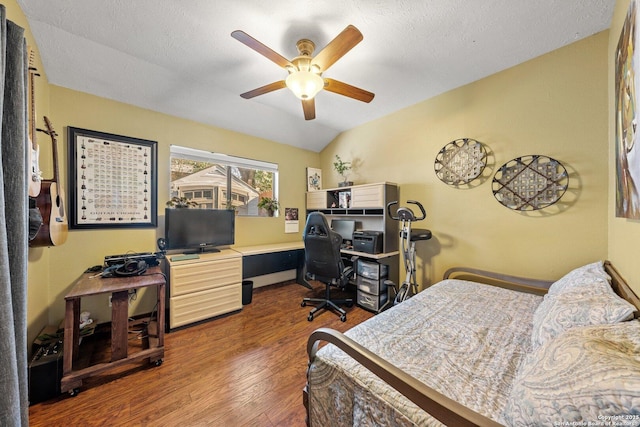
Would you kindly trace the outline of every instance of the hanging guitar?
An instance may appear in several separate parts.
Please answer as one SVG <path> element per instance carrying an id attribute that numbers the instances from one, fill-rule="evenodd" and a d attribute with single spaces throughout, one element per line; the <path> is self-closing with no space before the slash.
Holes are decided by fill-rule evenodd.
<path id="1" fill-rule="evenodd" d="M 34 239 L 42 225 L 43 221 L 40 211 L 36 206 L 36 198 L 40 192 L 41 184 L 41 172 L 39 166 L 39 149 L 36 139 L 35 89 L 35 76 L 39 76 L 36 69 L 33 65 L 33 50 L 29 47 L 29 68 L 28 66 L 29 78 L 28 82 L 29 90 L 30 114 L 29 120 L 28 139 L 28 153 L 29 151 L 27 171 L 29 175 L 28 182 L 29 207 L 28 210 L 28 225 L 29 223 L 28 235 L 29 241 Z"/>
<path id="2" fill-rule="evenodd" d="M 30 111 L 30 124 L 28 133 L 30 145 L 30 153 L 29 160 L 30 164 L 28 169 L 29 173 L 29 197 L 36 197 L 39 195 L 41 187 L 41 171 L 39 167 L 39 147 L 36 138 L 36 121 L 35 98 L 35 77 L 41 75 L 37 73 L 37 69 L 33 65 L 33 50 L 29 49 L 29 89 Z"/>
<path id="3" fill-rule="evenodd" d="M 59 184 L 57 140 L 57 136 L 47 116 L 43 116 L 47 128 L 46 131 L 41 130 L 50 136 L 52 141 L 53 167 L 54 171 L 52 180 L 41 180 L 41 191 L 37 198 L 37 205 L 43 217 L 43 223 L 35 238 L 30 243 L 30 247 L 60 245 L 66 241 L 68 232 L 68 222 L 66 216 L 64 205 L 64 193 L 62 188 Z"/>

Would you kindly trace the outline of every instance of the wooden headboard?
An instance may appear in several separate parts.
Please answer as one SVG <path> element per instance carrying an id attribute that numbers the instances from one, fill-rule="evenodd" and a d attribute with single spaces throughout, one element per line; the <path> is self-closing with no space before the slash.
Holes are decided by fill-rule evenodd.
<path id="1" fill-rule="evenodd" d="M 634 292 L 612 264 L 610 261 L 605 261 L 604 266 L 605 270 L 611 278 L 611 285 L 614 291 L 620 296 L 634 305 L 637 309 L 634 316 L 636 318 L 640 318 L 640 299 Z"/>

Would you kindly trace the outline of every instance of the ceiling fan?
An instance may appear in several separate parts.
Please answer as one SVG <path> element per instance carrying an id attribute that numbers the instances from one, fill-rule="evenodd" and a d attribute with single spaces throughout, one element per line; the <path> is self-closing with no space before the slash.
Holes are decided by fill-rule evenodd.
<path id="1" fill-rule="evenodd" d="M 315 104 L 314 97 L 322 89 L 364 102 L 369 102 L 376 96 L 370 92 L 330 78 L 325 78 L 321 75 L 364 38 L 361 33 L 354 25 L 349 25 L 315 56 L 312 56 L 316 45 L 309 39 L 300 39 L 296 45 L 300 55 L 290 61 L 281 55 L 239 29 L 232 32 L 231 36 L 267 58 L 289 72 L 289 74 L 285 80 L 277 81 L 241 94 L 242 98 L 248 99 L 287 87 L 302 101 L 304 116 L 307 121 L 315 118 Z"/>

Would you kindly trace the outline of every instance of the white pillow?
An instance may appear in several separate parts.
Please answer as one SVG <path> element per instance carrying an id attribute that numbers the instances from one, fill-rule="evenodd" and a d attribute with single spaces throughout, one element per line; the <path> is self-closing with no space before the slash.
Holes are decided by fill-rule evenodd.
<path id="1" fill-rule="evenodd" d="M 534 313 L 531 342 L 533 350 L 564 332 L 574 327 L 618 323 L 632 319 L 636 310 L 635 306 L 615 294 L 608 284 L 608 292 L 590 292 L 587 287 L 575 288 L 556 295 L 546 295 Z"/>
<path id="2" fill-rule="evenodd" d="M 635 320 L 617 324 L 574 328 L 551 340 L 527 357 L 518 371 L 503 414 L 503 421 L 512 426 L 548 426 L 559 425 L 563 422 L 576 423 L 567 425 L 612 425 L 640 426 L 640 322 Z"/>
<path id="3" fill-rule="evenodd" d="M 586 292 L 601 292 L 606 289 L 610 289 L 610 276 L 604 271 L 603 261 L 598 261 L 575 269 L 568 273 L 560 279 L 552 284 L 549 289 L 548 294 L 553 295 L 557 295 L 575 289 L 582 289 Z"/>

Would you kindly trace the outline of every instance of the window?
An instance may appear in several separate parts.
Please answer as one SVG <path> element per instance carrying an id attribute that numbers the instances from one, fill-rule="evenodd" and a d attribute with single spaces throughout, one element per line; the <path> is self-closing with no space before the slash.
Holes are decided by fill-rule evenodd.
<path id="1" fill-rule="evenodd" d="M 248 159 L 173 145 L 170 148 L 170 168 L 171 172 L 170 197 L 185 197 L 197 203 L 199 208 L 234 209 L 238 215 L 251 216 L 267 216 L 266 212 L 258 208 L 259 198 L 266 197 L 277 199 L 278 179 L 278 164 Z"/>

